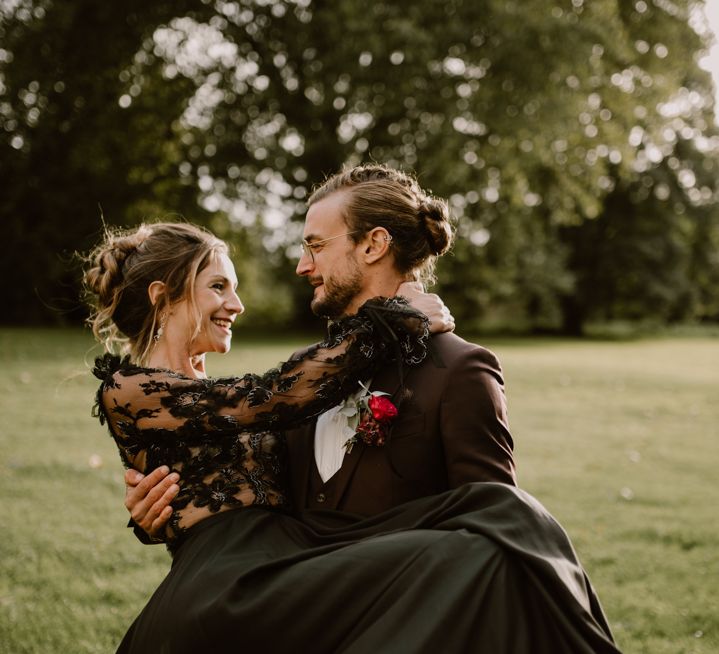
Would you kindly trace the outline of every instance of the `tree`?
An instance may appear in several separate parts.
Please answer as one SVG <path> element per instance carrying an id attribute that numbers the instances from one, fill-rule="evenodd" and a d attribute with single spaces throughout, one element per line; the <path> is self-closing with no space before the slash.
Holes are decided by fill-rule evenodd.
<path id="1" fill-rule="evenodd" d="M 184 183 L 176 174 L 179 133 L 175 118 L 191 87 L 186 80 L 153 85 L 153 94 L 136 93 L 138 79 L 132 79 L 133 63 L 140 44 L 152 35 L 153 26 L 177 11 L 189 10 L 192 2 L 143 2 L 136 0 L 121 5 L 80 0 L 71 3 L 23 2 L 10 9 L 4 5 L 0 33 L 2 67 L 0 81 L 0 112 L 4 129 L 0 134 L 0 176 L 4 188 L 0 198 L 0 215 L 12 248 L 0 261 L 0 276 L 14 283 L 4 285 L 4 321 L 22 323 L 81 316 L 76 273 L 71 264 L 74 251 L 88 249 L 101 233 L 103 217 L 110 224 L 132 224 L 149 215 L 193 207 L 197 195 L 193 184 Z M 136 100 L 124 107 L 117 103 L 134 95 Z M 153 69 L 142 65 L 149 78 Z"/>
<path id="2" fill-rule="evenodd" d="M 422 184 L 451 200 L 460 238 L 453 255 L 441 263 L 441 291 L 463 324 L 478 327 L 492 320 L 536 329 L 559 328 L 580 332 L 586 320 L 646 316 L 662 320 L 716 318 L 715 266 L 717 242 L 716 190 L 713 180 L 717 154 L 710 80 L 694 61 L 708 36 L 696 33 L 690 0 L 618 3 L 613 0 L 423 0 L 413 3 L 306 0 L 207 0 L 202 4 L 153 3 L 153 8 L 132 7 L 133 25 L 114 48 L 112 27 L 98 28 L 96 61 L 67 64 L 80 79 L 101 80 L 108 103 L 93 102 L 93 112 L 72 109 L 82 130 L 65 141 L 83 160 L 92 152 L 105 166 L 91 170 L 94 187 L 123 221 L 147 215 L 147 197 L 173 210 L 188 211 L 198 194 L 203 218 L 237 241 L 246 270 L 254 275 L 257 302 L 263 297 L 262 281 L 287 290 L 280 303 L 265 304 L 264 316 L 289 315 L 307 319 L 306 289 L 290 275 L 301 215 L 312 184 L 344 165 L 372 159 L 416 170 Z M 65 41 L 82 33 L 57 19 L 71 10 L 50 6 L 56 19 L 12 22 L 6 89 L 29 89 L 35 71 L 18 80 L 16 70 L 33 70 L 32 47 L 56 29 Z M 31 152 L 45 161 L 51 143 L 34 133 L 23 141 Z M 106 183 L 110 169 L 124 172 L 115 198 Z M 26 198 L 18 196 L 1 209 L 10 216 Z M 109 24 L 126 9 L 98 10 Z M 66 170 L 56 185 L 72 197 Z M 650 282 L 649 275 L 660 261 L 667 273 Z M 100 144 L 84 139 L 89 123 Z M 52 223 L 46 206 L 34 212 Z M 9 143 L 22 134 L 7 129 Z M 53 178 L 44 169 L 37 179 Z"/>

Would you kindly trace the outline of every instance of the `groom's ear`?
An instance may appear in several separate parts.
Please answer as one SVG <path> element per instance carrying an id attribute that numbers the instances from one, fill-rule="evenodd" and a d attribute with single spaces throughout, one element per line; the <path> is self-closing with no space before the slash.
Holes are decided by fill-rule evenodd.
<path id="1" fill-rule="evenodd" d="M 148 288 L 148 295 L 152 306 L 155 306 L 158 301 L 165 291 L 165 283 L 158 281 L 153 281 Z"/>
<path id="2" fill-rule="evenodd" d="M 368 232 L 364 238 L 362 254 L 365 263 L 370 264 L 378 261 L 390 253 L 392 237 L 386 229 L 382 227 L 376 227 Z"/>

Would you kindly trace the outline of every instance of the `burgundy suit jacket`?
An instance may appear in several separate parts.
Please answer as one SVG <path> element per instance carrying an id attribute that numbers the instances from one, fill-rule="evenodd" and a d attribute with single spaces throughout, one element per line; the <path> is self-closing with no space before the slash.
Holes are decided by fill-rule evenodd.
<path id="1" fill-rule="evenodd" d="M 339 471 L 324 484 L 320 478 L 314 459 L 314 421 L 287 433 L 290 489 L 294 507 L 299 512 L 311 509 L 331 509 L 358 516 L 374 515 L 407 501 L 443 492 L 469 482 L 492 481 L 516 485 L 512 438 L 509 430 L 503 381 L 500 365 L 494 354 L 451 333 L 432 336 L 429 355 L 420 366 L 403 368 L 405 388 L 401 388 L 400 371 L 396 364 L 389 365 L 373 377 L 371 389 L 388 392 L 399 410 L 385 446 L 377 447 L 357 443 L 345 457 Z"/>

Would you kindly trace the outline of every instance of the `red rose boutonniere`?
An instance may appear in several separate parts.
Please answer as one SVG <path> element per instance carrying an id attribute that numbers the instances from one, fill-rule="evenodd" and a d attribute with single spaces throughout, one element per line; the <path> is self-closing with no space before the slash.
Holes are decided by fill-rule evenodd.
<path id="1" fill-rule="evenodd" d="M 366 392 L 357 399 L 358 415 L 358 423 L 355 429 L 355 433 L 344 444 L 347 453 L 351 452 L 353 445 L 358 442 L 362 442 L 368 446 L 384 446 L 392 422 L 398 415 L 397 407 L 388 399 L 388 393 L 378 391 L 370 392 L 368 388 L 362 385 Z"/>

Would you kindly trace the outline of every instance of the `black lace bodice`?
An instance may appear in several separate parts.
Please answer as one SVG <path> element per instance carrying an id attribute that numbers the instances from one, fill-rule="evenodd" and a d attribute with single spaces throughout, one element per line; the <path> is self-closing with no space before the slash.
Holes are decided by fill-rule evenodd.
<path id="1" fill-rule="evenodd" d="M 93 373 L 102 381 L 96 397 L 95 414 L 108 425 L 125 465 L 146 473 L 164 464 L 181 474 L 180 492 L 172 504 L 174 511 L 165 534 L 170 542 L 191 525 L 212 513 L 250 504 L 281 506 L 287 505 L 284 480 L 284 441 L 279 431 L 292 427 L 330 408 L 356 389 L 358 382 L 374 375 L 378 369 L 393 360 L 415 365 L 425 357 L 428 338 L 427 320 L 400 298 L 378 298 L 365 303 L 358 313 L 331 324 L 327 339 L 262 375 L 208 379 L 189 378 L 173 371 L 140 367 L 111 353 L 97 359 Z"/>

